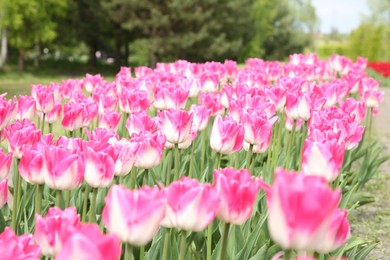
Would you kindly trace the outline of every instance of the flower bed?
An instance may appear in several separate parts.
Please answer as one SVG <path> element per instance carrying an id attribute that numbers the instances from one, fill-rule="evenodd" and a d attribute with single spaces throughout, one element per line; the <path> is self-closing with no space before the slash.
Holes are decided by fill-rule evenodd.
<path id="1" fill-rule="evenodd" d="M 368 65 L 368 67 L 372 69 L 378 73 L 379 73 L 384 77 L 390 77 L 390 62 L 369 62 Z"/>
<path id="2" fill-rule="evenodd" d="M 8 101 L 1 95 L 0 110 L 1 133 L 4 149 L 0 154 L 0 248 L 4 258 L 37 259 L 42 255 L 59 259 L 145 259 L 330 259 L 362 259 L 375 247 L 375 243 L 351 235 L 348 212 L 371 200 L 359 192 L 385 160 L 371 133 L 372 121 L 383 98 L 378 82 L 366 76 L 367 59 L 359 58 L 355 63 L 342 56 L 334 55 L 327 61 L 320 61 L 315 54 L 294 54 L 287 63 L 267 62 L 260 59 L 249 59 L 241 70 L 234 61 L 197 64 L 183 61 L 167 64 L 159 63 L 154 70 L 147 67 L 122 68 L 113 82 L 107 82 L 99 75 L 88 75 L 82 80 L 69 79 L 48 86 L 32 85 L 31 96 L 20 96 Z"/>

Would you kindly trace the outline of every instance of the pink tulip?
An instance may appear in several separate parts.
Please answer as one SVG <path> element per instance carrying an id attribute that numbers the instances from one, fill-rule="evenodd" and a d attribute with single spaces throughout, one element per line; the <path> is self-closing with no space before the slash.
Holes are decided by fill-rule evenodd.
<path id="1" fill-rule="evenodd" d="M 0 235 L 0 250 L 2 259 L 29 260 L 36 260 L 40 259 L 40 254 L 41 254 L 39 246 L 34 244 L 33 238 L 31 234 L 25 234 L 20 236 L 16 236 L 14 232 L 10 227 L 6 227 L 4 231 Z"/>
<path id="2" fill-rule="evenodd" d="M 97 128 L 90 132 L 86 129 L 86 133 L 88 137 L 90 144 L 91 142 L 95 143 L 99 143 L 104 146 L 108 143 L 114 142 L 119 140 L 119 137 L 117 133 L 113 131 L 108 130 L 104 128 Z"/>
<path id="3" fill-rule="evenodd" d="M 63 127 L 67 130 L 70 131 L 74 131 L 83 127 L 83 107 L 79 104 L 71 102 L 70 103 L 66 103 L 64 106 L 64 114 L 62 122 Z"/>
<path id="4" fill-rule="evenodd" d="M 84 146 L 85 141 L 83 139 L 79 138 L 68 138 L 64 136 L 60 136 L 55 143 L 55 146 L 67 149 L 74 153 L 79 153 L 83 150 L 85 145 Z"/>
<path id="5" fill-rule="evenodd" d="M 366 110 L 364 101 L 358 101 L 352 98 L 348 98 L 344 103 L 341 99 L 341 101 L 339 101 L 339 104 L 342 110 L 343 110 L 348 114 L 355 117 L 353 118 L 359 123 L 360 123 L 364 120 L 365 116 L 365 112 Z"/>
<path id="6" fill-rule="evenodd" d="M 86 76 L 83 81 L 83 85 L 85 89 L 88 93 L 93 93 L 96 88 L 100 85 L 103 80 L 102 76 L 99 74 L 96 75 L 86 74 Z"/>
<path id="7" fill-rule="evenodd" d="M 331 222 L 330 226 L 324 236 L 320 238 L 316 242 L 315 251 L 322 253 L 327 253 L 336 249 L 345 243 L 348 238 L 350 234 L 350 226 L 347 217 L 349 211 L 338 209 L 334 215 Z"/>
<path id="8" fill-rule="evenodd" d="M 223 118 L 218 115 L 215 119 L 211 132 L 210 139 L 210 144 L 212 149 L 217 152 L 223 154 L 230 154 L 235 152 L 241 149 L 243 142 L 245 132 L 243 126 L 235 121 L 227 117 Z"/>
<path id="9" fill-rule="evenodd" d="M 203 106 L 211 110 L 211 115 L 222 115 L 224 110 L 224 108 L 220 102 L 220 97 L 218 93 L 208 92 L 204 92 L 199 95 L 199 100 L 198 104 Z"/>
<path id="10" fill-rule="evenodd" d="M 128 131 L 130 136 L 134 133 L 138 134 L 143 131 L 154 132 L 157 130 L 157 124 L 158 118 L 150 118 L 146 111 L 140 111 L 142 112 L 130 114 L 126 122 L 126 127 Z"/>
<path id="11" fill-rule="evenodd" d="M 119 103 L 120 109 L 122 112 L 129 113 L 135 113 L 143 111 L 147 111 L 151 103 L 149 96 L 147 92 L 142 90 L 131 90 L 124 88 L 123 88 L 121 93 L 119 95 Z"/>
<path id="12" fill-rule="evenodd" d="M 201 75 L 200 80 L 200 81 L 202 92 L 217 92 L 218 90 L 219 82 L 219 78 L 217 74 L 215 73 L 205 73 Z"/>
<path id="13" fill-rule="evenodd" d="M 162 153 L 166 140 L 165 136 L 158 132 L 152 133 L 145 131 L 138 134 L 134 134 L 131 136 L 131 140 L 136 143 L 137 143 L 139 147 L 137 151 L 136 156 L 135 166 L 141 168 L 146 169 L 150 169 L 154 167 L 159 164 L 162 158 Z"/>
<path id="14" fill-rule="evenodd" d="M 336 72 L 342 75 L 344 75 L 348 73 L 350 65 L 352 64 L 352 61 L 345 57 L 346 56 L 342 56 L 335 54 L 329 58 L 329 63 L 332 69 Z"/>
<path id="15" fill-rule="evenodd" d="M 39 140 L 41 136 L 40 130 L 36 129 L 35 124 L 31 122 L 26 119 L 22 121 L 18 121 L 10 125 L 4 130 L 4 134 L 8 142 L 8 150 L 13 153 L 13 157 L 20 159 L 22 156 L 23 152 L 26 147 L 31 146 Z"/>
<path id="16" fill-rule="evenodd" d="M 184 109 L 189 95 L 189 90 L 187 90 L 179 86 L 176 86 L 172 85 L 168 88 L 165 88 L 162 90 L 164 94 L 165 108 L 168 109 Z"/>
<path id="17" fill-rule="evenodd" d="M 281 245 L 283 249 L 310 250 L 315 250 L 323 237 L 330 228 L 330 224 L 336 212 L 341 194 L 339 190 L 332 191 L 323 177 L 315 176 L 310 176 L 299 173 L 292 172 L 288 172 L 280 168 L 276 170 L 274 182 L 272 186 L 264 184 L 267 197 L 268 213 L 268 225 L 271 236 L 274 241 Z"/>
<path id="18" fill-rule="evenodd" d="M 123 139 L 113 143 L 114 148 L 117 152 L 118 153 L 118 157 L 115 162 L 115 168 L 114 172 L 115 176 L 124 176 L 128 174 L 129 174 L 135 163 L 136 156 L 138 149 L 138 143 L 134 142 L 131 142 L 125 139 Z"/>
<path id="19" fill-rule="evenodd" d="M 166 137 L 166 141 L 174 144 L 178 144 L 186 142 L 190 137 L 190 132 L 192 125 L 193 119 L 193 115 L 182 109 L 178 110 L 172 109 L 168 109 L 162 111 L 158 113 L 160 130 Z"/>
<path id="20" fill-rule="evenodd" d="M 268 143 L 269 144 L 272 133 L 272 126 L 276 121 L 278 117 L 274 117 L 269 121 L 267 115 L 265 112 L 250 109 L 243 112 L 241 116 L 241 123 L 243 124 L 245 131 L 244 139 L 247 143 L 255 145 L 260 145 L 264 143 Z"/>
<path id="21" fill-rule="evenodd" d="M 113 179 L 114 175 L 115 165 L 113 157 L 108 153 L 104 151 L 96 151 L 91 146 L 87 146 L 84 151 L 85 172 L 84 177 L 85 181 L 93 188 L 102 188 L 106 187 L 110 184 Z"/>
<path id="22" fill-rule="evenodd" d="M 76 208 L 73 207 L 62 210 L 57 207 L 49 208 L 45 218 L 38 214 L 36 216 L 36 221 L 34 235 L 34 239 L 41 249 L 43 255 L 50 257 L 56 256 L 61 250 L 65 242 L 69 236 L 73 235 L 73 229 L 79 225 L 80 219 L 79 215 L 77 215 Z"/>
<path id="23" fill-rule="evenodd" d="M 0 129 L 1 131 L 10 124 L 14 122 L 17 116 L 18 110 L 18 102 L 15 96 L 12 100 L 8 100 L 4 97 L 8 94 L 4 93 L 0 95 Z"/>
<path id="24" fill-rule="evenodd" d="M 170 186 L 164 189 L 167 199 L 167 208 L 166 215 L 161 225 L 169 228 L 173 227 L 188 231 L 200 232 L 208 226 L 214 219 L 218 210 L 219 201 L 220 201 L 218 192 L 211 187 L 210 184 L 201 184 L 196 180 L 184 176 L 181 179 L 170 184 Z"/>
<path id="25" fill-rule="evenodd" d="M 116 97 L 108 96 L 104 94 L 100 94 L 98 97 L 94 98 L 97 103 L 98 101 L 98 114 L 101 115 L 106 112 L 112 112 L 117 110 L 118 102 L 118 98 Z"/>
<path id="26" fill-rule="evenodd" d="M 83 85 L 83 81 L 82 80 L 70 79 L 66 79 L 68 80 L 63 80 L 59 89 L 60 92 L 62 97 L 65 98 L 69 99 L 71 97 L 72 93 L 78 92 L 78 93 L 82 92 Z"/>
<path id="27" fill-rule="evenodd" d="M 35 99 L 36 103 L 36 107 L 37 111 L 44 113 L 48 113 L 49 112 L 53 109 L 55 102 L 55 97 L 53 88 L 48 87 L 41 85 L 32 85 L 31 88 L 32 97 Z"/>
<path id="28" fill-rule="evenodd" d="M 0 181 L 0 210 L 8 201 L 8 179 L 3 179 L 5 180 Z"/>
<path id="29" fill-rule="evenodd" d="M 16 116 L 16 119 L 20 120 L 27 119 L 31 121 L 32 121 L 36 113 L 36 102 L 32 96 L 21 96 L 23 95 L 19 96 L 18 105 L 18 112 Z"/>
<path id="30" fill-rule="evenodd" d="M 79 155 L 73 153 L 67 149 L 53 146 L 49 146 L 44 149 L 44 164 L 47 169 L 44 173 L 44 178 L 46 185 L 53 189 L 58 190 L 70 190 L 77 187 L 82 183 L 84 176 L 84 163 L 83 158 Z"/>
<path id="31" fill-rule="evenodd" d="M 214 177 L 215 181 L 213 186 L 219 193 L 221 199 L 217 215 L 218 219 L 226 223 L 241 225 L 251 217 L 256 197 L 260 188 L 260 180 L 253 178 L 248 170 L 244 169 L 240 170 L 236 170 L 232 168 L 225 168 L 220 170 L 214 170 Z"/>
<path id="32" fill-rule="evenodd" d="M 20 160 L 19 167 L 19 172 L 22 178 L 26 181 L 32 184 L 44 184 L 44 175 L 48 173 L 44 163 L 44 145 L 39 145 L 30 149 L 26 149 L 23 154 Z"/>
<path id="33" fill-rule="evenodd" d="M 121 117 L 121 114 L 115 111 L 106 111 L 108 112 L 104 112 L 99 116 L 98 123 L 98 127 L 101 128 L 107 129 L 107 130 L 116 132 L 118 128 Z"/>
<path id="34" fill-rule="evenodd" d="M 343 162 L 345 149 L 344 145 L 340 145 L 335 141 L 331 141 L 319 142 L 308 138 L 305 141 L 303 149 L 302 160 L 302 166 L 304 174 L 322 176 L 329 182 L 334 181 L 337 177 L 341 168 Z"/>
<path id="35" fill-rule="evenodd" d="M 113 235 L 106 235 L 100 232 L 98 224 L 81 224 L 76 228 L 74 229 L 73 233 L 65 242 L 61 250 L 56 257 L 56 260 L 74 260 L 72 259 L 85 260 L 93 259 L 96 260 L 118 260 L 121 254 L 121 249 L 120 242 L 117 236 Z"/>
<path id="36" fill-rule="evenodd" d="M 1 148 L 0 149 L 0 181 L 5 179 L 8 178 L 9 173 L 10 173 L 12 162 L 12 153 L 10 153 L 4 154 Z"/>
<path id="37" fill-rule="evenodd" d="M 193 124 L 193 129 L 199 131 L 203 131 L 207 126 L 210 118 L 211 112 L 211 110 L 210 109 L 200 105 L 192 105 L 189 110 L 189 112 L 193 114 L 193 121 L 192 126 Z"/>
<path id="38" fill-rule="evenodd" d="M 269 100 L 274 104 L 276 111 L 281 112 L 283 112 L 286 102 L 286 96 L 287 90 L 282 86 L 276 86 L 269 89 L 266 89 L 266 92 Z"/>
<path id="39" fill-rule="evenodd" d="M 60 118 L 62 110 L 62 105 L 59 103 L 55 103 L 52 110 L 47 113 L 45 117 L 45 121 L 50 124 L 52 124 L 56 122 Z"/>
<path id="40" fill-rule="evenodd" d="M 105 199 L 105 206 L 102 213 L 103 221 L 108 230 L 119 237 L 122 242 L 137 246 L 142 246 L 148 243 L 152 239 L 159 229 L 161 222 L 165 215 L 166 207 L 166 199 L 163 192 L 160 191 L 157 187 L 151 188 L 145 186 L 137 190 L 130 191 L 126 187 L 119 185 L 113 185 Z"/>

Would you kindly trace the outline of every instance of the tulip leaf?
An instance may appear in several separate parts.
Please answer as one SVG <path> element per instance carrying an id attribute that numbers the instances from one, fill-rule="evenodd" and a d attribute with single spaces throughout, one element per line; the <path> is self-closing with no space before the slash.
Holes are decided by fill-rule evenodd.
<path id="1" fill-rule="evenodd" d="M 266 259 L 268 246 L 267 244 L 266 244 L 262 246 L 253 257 L 250 258 L 250 260 L 257 260 Z"/>

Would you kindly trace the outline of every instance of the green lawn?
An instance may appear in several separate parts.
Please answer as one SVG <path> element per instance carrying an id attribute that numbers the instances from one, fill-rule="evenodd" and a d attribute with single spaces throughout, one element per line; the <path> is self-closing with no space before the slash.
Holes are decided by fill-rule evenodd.
<path id="1" fill-rule="evenodd" d="M 100 64 L 93 68 L 86 64 L 77 62 L 59 61 L 42 61 L 41 66 L 35 67 L 28 61 L 26 65 L 26 71 L 22 73 L 18 71 L 16 65 L 8 65 L 4 68 L 0 69 L 0 93 L 8 92 L 8 98 L 21 94 L 26 95 L 30 94 L 30 88 L 32 84 L 48 84 L 51 82 L 60 82 L 65 79 L 74 78 L 83 78 L 87 73 L 94 74 L 100 73 L 106 80 L 113 80 L 117 70 L 111 65 L 106 65 Z"/>

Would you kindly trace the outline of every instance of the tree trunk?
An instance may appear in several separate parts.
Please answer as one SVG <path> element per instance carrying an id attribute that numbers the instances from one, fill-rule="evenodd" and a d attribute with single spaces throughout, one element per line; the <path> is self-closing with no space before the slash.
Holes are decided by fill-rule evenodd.
<path id="1" fill-rule="evenodd" d="M 129 58 L 130 52 L 129 47 L 129 43 L 126 39 L 126 41 L 124 45 L 124 64 L 125 66 L 129 66 Z"/>
<path id="2" fill-rule="evenodd" d="M 7 44 L 8 40 L 7 35 L 7 31 L 6 29 L 2 29 L 1 32 L 1 44 L 0 61 L 0 68 L 4 66 L 6 62 L 8 51 Z"/>
<path id="3" fill-rule="evenodd" d="M 39 67 L 40 63 L 41 53 L 40 43 L 41 42 L 37 41 L 35 43 L 35 49 L 34 64 L 35 67 Z"/>
<path id="4" fill-rule="evenodd" d="M 97 46 L 96 44 L 92 44 L 90 47 L 90 55 L 89 60 L 91 67 L 91 68 L 93 71 L 96 67 L 97 61 L 96 54 L 97 50 Z"/>
<path id="5" fill-rule="evenodd" d="M 120 24 L 115 24 L 115 67 L 119 70 L 122 64 L 122 57 L 121 53 L 122 41 L 122 29 Z"/>
<path id="6" fill-rule="evenodd" d="M 18 66 L 20 72 L 24 72 L 25 68 L 25 51 L 26 50 L 22 49 L 19 51 L 19 55 Z"/>

